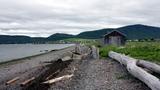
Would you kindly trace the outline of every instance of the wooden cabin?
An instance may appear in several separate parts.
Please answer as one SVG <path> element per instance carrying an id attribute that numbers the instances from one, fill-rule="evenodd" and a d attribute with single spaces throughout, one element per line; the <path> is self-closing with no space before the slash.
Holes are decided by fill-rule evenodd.
<path id="1" fill-rule="evenodd" d="M 113 45 L 120 46 L 125 45 L 126 39 L 126 35 L 118 31 L 115 30 L 110 32 L 106 34 L 105 34 L 103 39 L 105 39 L 103 41 L 105 45 Z"/>

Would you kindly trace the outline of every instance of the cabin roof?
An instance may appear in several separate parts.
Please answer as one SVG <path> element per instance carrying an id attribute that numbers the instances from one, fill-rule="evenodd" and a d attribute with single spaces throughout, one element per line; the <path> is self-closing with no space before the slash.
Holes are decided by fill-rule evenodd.
<path id="1" fill-rule="evenodd" d="M 123 33 L 119 31 L 115 30 L 112 31 L 104 35 L 105 36 L 103 37 L 108 36 L 113 33 L 116 32 L 125 37 L 127 36 Z"/>

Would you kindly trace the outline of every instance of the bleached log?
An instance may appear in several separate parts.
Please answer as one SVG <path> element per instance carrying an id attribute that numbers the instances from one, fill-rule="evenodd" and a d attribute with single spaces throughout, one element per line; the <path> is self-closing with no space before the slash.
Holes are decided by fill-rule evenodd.
<path id="1" fill-rule="evenodd" d="M 13 83 L 19 79 L 19 77 L 16 77 L 6 82 L 6 85 L 8 85 Z"/>
<path id="2" fill-rule="evenodd" d="M 31 78 L 27 80 L 26 80 L 19 85 L 21 86 L 25 86 L 30 83 L 34 80 L 35 80 L 35 77 L 33 77 Z"/>
<path id="3" fill-rule="evenodd" d="M 62 61 L 68 61 L 73 59 L 69 56 L 66 56 L 62 58 Z"/>
<path id="4" fill-rule="evenodd" d="M 153 74 L 153 71 L 150 70 L 146 68 L 142 67 L 141 66 L 142 69 L 151 74 Z"/>
<path id="5" fill-rule="evenodd" d="M 149 86 L 147 87 L 149 87 L 153 90 L 160 90 L 160 80 L 156 77 L 150 74 L 141 68 L 136 65 L 137 61 L 136 59 L 123 55 L 112 51 L 109 52 L 109 57 L 113 58 L 114 59 L 122 64 L 124 64 L 127 68 L 128 72 L 133 75 L 133 76 L 137 78 L 143 82 L 147 85 Z"/>
<path id="6" fill-rule="evenodd" d="M 137 62 L 137 65 L 148 69 L 152 71 L 160 74 L 160 66 L 159 65 L 148 61 L 140 60 Z"/>
<path id="7" fill-rule="evenodd" d="M 69 75 L 64 75 L 64 76 L 53 79 L 43 82 L 42 84 L 52 84 L 59 81 L 71 78 L 73 75 L 73 74 Z"/>
<path id="8" fill-rule="evenodd" d="M 73 55 L 72 59 L 75 60 L 82 60 L 83 55 L 81 55 L 73 54 Z"/>
<path id="9" fill-rule="evenodd" d="M 59 57 L 64 57 L 69 56 L 67 57 L 72 57 L 72 53 L 73 54 L 71 51 L 68 51 L 66 52 L 62 55 Z"/>

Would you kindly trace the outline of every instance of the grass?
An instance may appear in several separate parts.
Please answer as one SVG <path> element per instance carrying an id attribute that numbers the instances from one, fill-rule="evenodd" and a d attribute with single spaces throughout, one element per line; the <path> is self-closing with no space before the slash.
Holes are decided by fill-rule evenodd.
<path id="1" fill-rule="evenodd" d="M 75 38 L 68 38 L 70 39 L 65 39 L 62 41 L 74 43 L 78 43 L 91 46 L 92 45 L 96 45 L 94 46 L 100 47 L 100 41 L 95 39 L 89 39 Z"/>
<path id="2" fill-rule="evenodd" d="M 77 43 L 87 44 L 88 43 L 92 43 L 96 41 L 93 39 L 88 39 L 76 38 L 70 38 L 68 39 L 64 39 L 64 41 Z"/>
<path id="3" fill-rule="evenodd" d="M 160 62 L 160 42 L 127 42 L 127 44 L 123 47 L 111 46 L 107 46 L 100 48 L 100 56 L 103 57 L 108 57 L 108 52 L 112 50 L 113 51 L 115 51 L 123 54 L 128 55 L 135 58 L 140 59 L 147 60 L 155 62 Z"/>

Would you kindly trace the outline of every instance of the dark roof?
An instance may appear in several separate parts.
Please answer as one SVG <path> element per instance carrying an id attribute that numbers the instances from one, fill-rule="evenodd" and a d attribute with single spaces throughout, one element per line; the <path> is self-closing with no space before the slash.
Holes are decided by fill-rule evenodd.
<path id="1" fill-rule="evenodd" d="M 119 31 L 115 30 L 112 31 L 104 35 L 105 36 L 106 36 L 114 32 L 116 32 L 125 37 L 127 36 L 123 33 Z"/>

